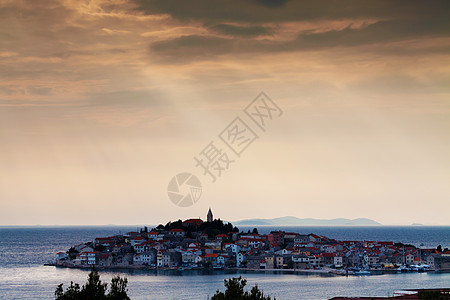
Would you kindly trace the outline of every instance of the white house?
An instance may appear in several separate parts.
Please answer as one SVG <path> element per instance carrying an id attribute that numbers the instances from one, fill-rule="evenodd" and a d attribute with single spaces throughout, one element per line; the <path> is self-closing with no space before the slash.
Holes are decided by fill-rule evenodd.
<path id="1" fill-rule="evenodd" d="M 69 255 L 65 252 L 58 252 L 56 255 L 56 259 L 58 260 L 62 260 L 67 258 L 68 256 Z"/>
<path id="2" fill-rule="evenodd" d="M 238 253 L 240 251 L 240 247 L 238 245 L 229 243 L 224 245 L 224 249 L 227 251 L 231 251 L 233 253 Z"/>
<path id="3" fill-rule="evenodd" d="M 243 253 L 239 252 L 236 256 L 236 266 L 239 267 L 240 267 L 242 263 L 245 259 L 245 257 Z"/>
<path id="4" fill-rule="evenodd" d="M 95 251 L 91 252 L 87 252 L 87 264 L 89 265 L 93 265 L 97 264 L 98 256 L 98 254 L 101 252 Z"/>

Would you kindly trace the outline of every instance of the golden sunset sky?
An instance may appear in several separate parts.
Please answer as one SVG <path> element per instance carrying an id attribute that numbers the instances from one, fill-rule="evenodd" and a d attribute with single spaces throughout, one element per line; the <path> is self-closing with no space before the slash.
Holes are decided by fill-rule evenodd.
<path id="1" fill-rule="evenodd" d="M 205 217 L 210 206 L 216 217 L 231 221 L 247 218 L 270 218 L 290 215 L 302 218 L 370 218 L 387 225 L 419 223 L 450 226 L 450 1 L 380 0 L 304 1 L 234 0 L 149 1 L 141 0 L 0 0 L 0 225 L 69 224 L 155 224 L 180 218 Z M 268 124 L 266 132 L 258 131 L 259 138 L 213 183 L 195 164 L 194 159 L 210 141 L 218 141 L 218 135 L 263 90 L 285 113 Z M 173 204 L 166 193 L 169 180 L 179 172 L 190 172 L 197 175 L 203 186 L 202 196 L 195 205 L 183 208 Z"/>

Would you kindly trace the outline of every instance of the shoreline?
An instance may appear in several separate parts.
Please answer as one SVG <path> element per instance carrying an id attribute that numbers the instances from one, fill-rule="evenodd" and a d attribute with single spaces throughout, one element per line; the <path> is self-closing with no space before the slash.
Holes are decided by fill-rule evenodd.
<path id="1" fill-rule="evenodd" d="M 207 269 L 203 268 L 193 268 L 187 269 L 154 267 L 142 265 L 137 265 L 135 266 L 95 266 L 96 269 L 100 271 L 145 271 L 169 273 L 190 273 L 194 272 L 206 274 L 213 273 L 228 273 L 232 274 L 247 273 L 258 273 L 281 274 L 312 275 L 316 275 L 326 277 L 357 276 L 372 276 L 390 274 L 406 274 L 396 271 L 398 270 L 368 270 L 371 274 L 354 274 L 348 273 L 347 275 L 345 270 L 341 270 L 328 268 L 318 269 L 258 269 L 236 268 Z M 87 270 L 91 270 L 93 266 L 82 265 L 78 266 L 72 265 L 64 265 L 52 263 L 47 263 L 43 266 L 51 266 L 59 268 L 63 268 Z M 444 273 L 448 272 L 440 272 L 433 270 L 431 270 L 423 273 L 431 273 L 435 274 Z M 407 272 L 407 274 L 418 273 L 416 272 Z"/>

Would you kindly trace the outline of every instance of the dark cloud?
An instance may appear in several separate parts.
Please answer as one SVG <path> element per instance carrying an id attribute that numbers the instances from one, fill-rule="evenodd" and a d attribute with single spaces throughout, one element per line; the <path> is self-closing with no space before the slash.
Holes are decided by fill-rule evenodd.
<path id="1" fill-rule="evenodd" d="M 154 54 L 156 52 L 160 57 L 175 61 L 190 59 L 188 60 L 203 59 L 216 55 L 226 54 L 230 52 L 233 43 L 237 44 L 238 42 L 234 40 L 215 37 L 210 37 L 194 35 L 184 36 L 170 40 L 154 43 L 151 46 L 151 50 Z"/>
<path id="2" fill-rule="evenodd" d="M 283 6 L 289 0 L 254 0 L 259 4 L 271 7 L 276 7 Z"/>
<path id="3" fill-rule="evenodd" d="M 264 36 L 273 34 L 273 30 L 271 28 L 260 26 L 239 26 L 227 24 L 217 24 L 209 27 L 209 29 L 218 33 L 231 36 L 242 37 L 251 37 Z"/>
<path id="4" fill-rule="evenodd" d="M 136 0 L 140 10 L 149 14 L 166 13 L 176 19 L 187 22 L 193 20 L 201 22 L 211 33 L 229 37 L 227 38 L 212 36 L 186 36 L 167 41 L 154 43 L 150 46 L 153 52 L 165 57 L 178 60 L 207 59 L 214 55 L 296 51 L 340 47 L 350 47 L 434 37 L 450 36 L 450 1 L 435 0 L 426 2 L 413 0 L 383 1 L 350 0 L 334 1 L 330 0 L 302 1 L 212 0 L 179 1 L 175 0 L 158 1 L 148 0 Z M 328 21 L 352 20 L 357 21 L 371 20 L 370 25 L 352 26 L 339 30 L 317 31 L 304 31 L 291 41 L 280 41 L 265 39 L 253 39 L 256 37 L 276 35 L 275 29 L 280 22 L 305 21 L 315 21 L 313 20 Z M 390 49 L 394 54 L 396 49 Z"/>
<path id="5" fill-rule="evenodd" d="M 354 46 L 381 42 L 400 41 L 413 38 L 431 37 L 440 36 L 450 36 L 450 19 L 445 20 L 437 20 L 432 22 L 421 20 L 390 20 L 377 22 L 361 28 L 352 28 L 348 27 L 342 30 L 335 30 L 322 33 L 308 33 L 299 35 L 297 40 L 287 44 L 292 50 L 296 50 L 325 47 L 346 46 Z"/>
<path id="6" fill-rule="evenodd" d="M 403 41 L 420 38 L 426 38 L 444 36 L 450 36 L 450 19 L 442 20 L 426 21 L 420 20 L 393 20 L 381 21 L 359 28 L 348 27 L 341 30 L 333 30 L 321 33 L 305 32 L 299 34 L 297 38 L 291 41 L 261 40 L 247 39 L 243 40 L 239 39 L 197 36 L 186 36 L 167 41 L 151 44 L 151 49 L 162 56 L 174 58 L 178 60 L 184 59 L 189 60 L 193 58 L 206 59 L 214 55 L 233 54 L 262 53 L 285 52 L 312 50 L 339 47 L 369 46 L 378 43 L 385 43 Z M 391 47 L 388 51 L 392 54 L 401 54 L 403 47 L 397 49 Z M 242 28 L 220 27 L 224 31 L 238 31 Z M 439 47 L 438 52 L 450 52 L 449 47 Z M 256 33 L 260 29 L 256 27 L 247 34 Z M 423 54 L 425 49 L 417 49 L 419 53 Z M 409 50 L 408 54 L 413 54 L 415 50 Z M 375 48 L 367 51 L 379 51 Z M 386 54 L 388 50 L 383 50 Z M 180 53 L 184 57 L 179 57 Z"/>
<path id="7" fill-rule="evenodd" d="M 450 17 L 450 1 L 442 0 L 423 1 L 419 0 L 380 0 L 376 1 L 370 0 L 343 0 L 339 1 L 329 0 L 302 1 L 236 0 L 193 0 L 189 1 L 171 0 L 160 1 L 156 0 L 134 0 L 137 4 L 137 9 L 148 14 L 168 14 L 175 18 L 183 20 L 189 19 L 207 22 L 240 22 L 255 23 L 284 22 L 314 20 L 329 20 L 377 18 L 389 19 L 398 18 L 425 19 L 440 19 Z"/>

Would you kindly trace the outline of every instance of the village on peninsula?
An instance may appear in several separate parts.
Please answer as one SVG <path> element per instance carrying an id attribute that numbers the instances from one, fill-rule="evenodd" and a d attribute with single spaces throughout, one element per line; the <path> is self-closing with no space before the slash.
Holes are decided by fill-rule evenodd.
<path id="1" fill-rule="evenodd" d="M 307 234 L 281 231 L 273 231 L 268 234 L 259 234 L 256 228 L 251 231 L 243 232 L 233 225 L 214 218 L 210 208 L 206 220 L 196 219 L 179 220 L 158 226 L 150 230 L 146 227 L 134 232 L 129 232 L 125 235 L 117 235 L 105 237 L 97 237 L 91 241 L 72 246 L 68 251 L 58 252 L 53 266 L 79 268 L 118 269 L 167 270 L 234 270 L 326 273 L 341 275 L 365 275 L 404 272 L 443 272 L 450 271 L 450 250 L 439 247 L 435 249 L 423 249 L 390 241 L 342 241 L 311 233 Z"/>

